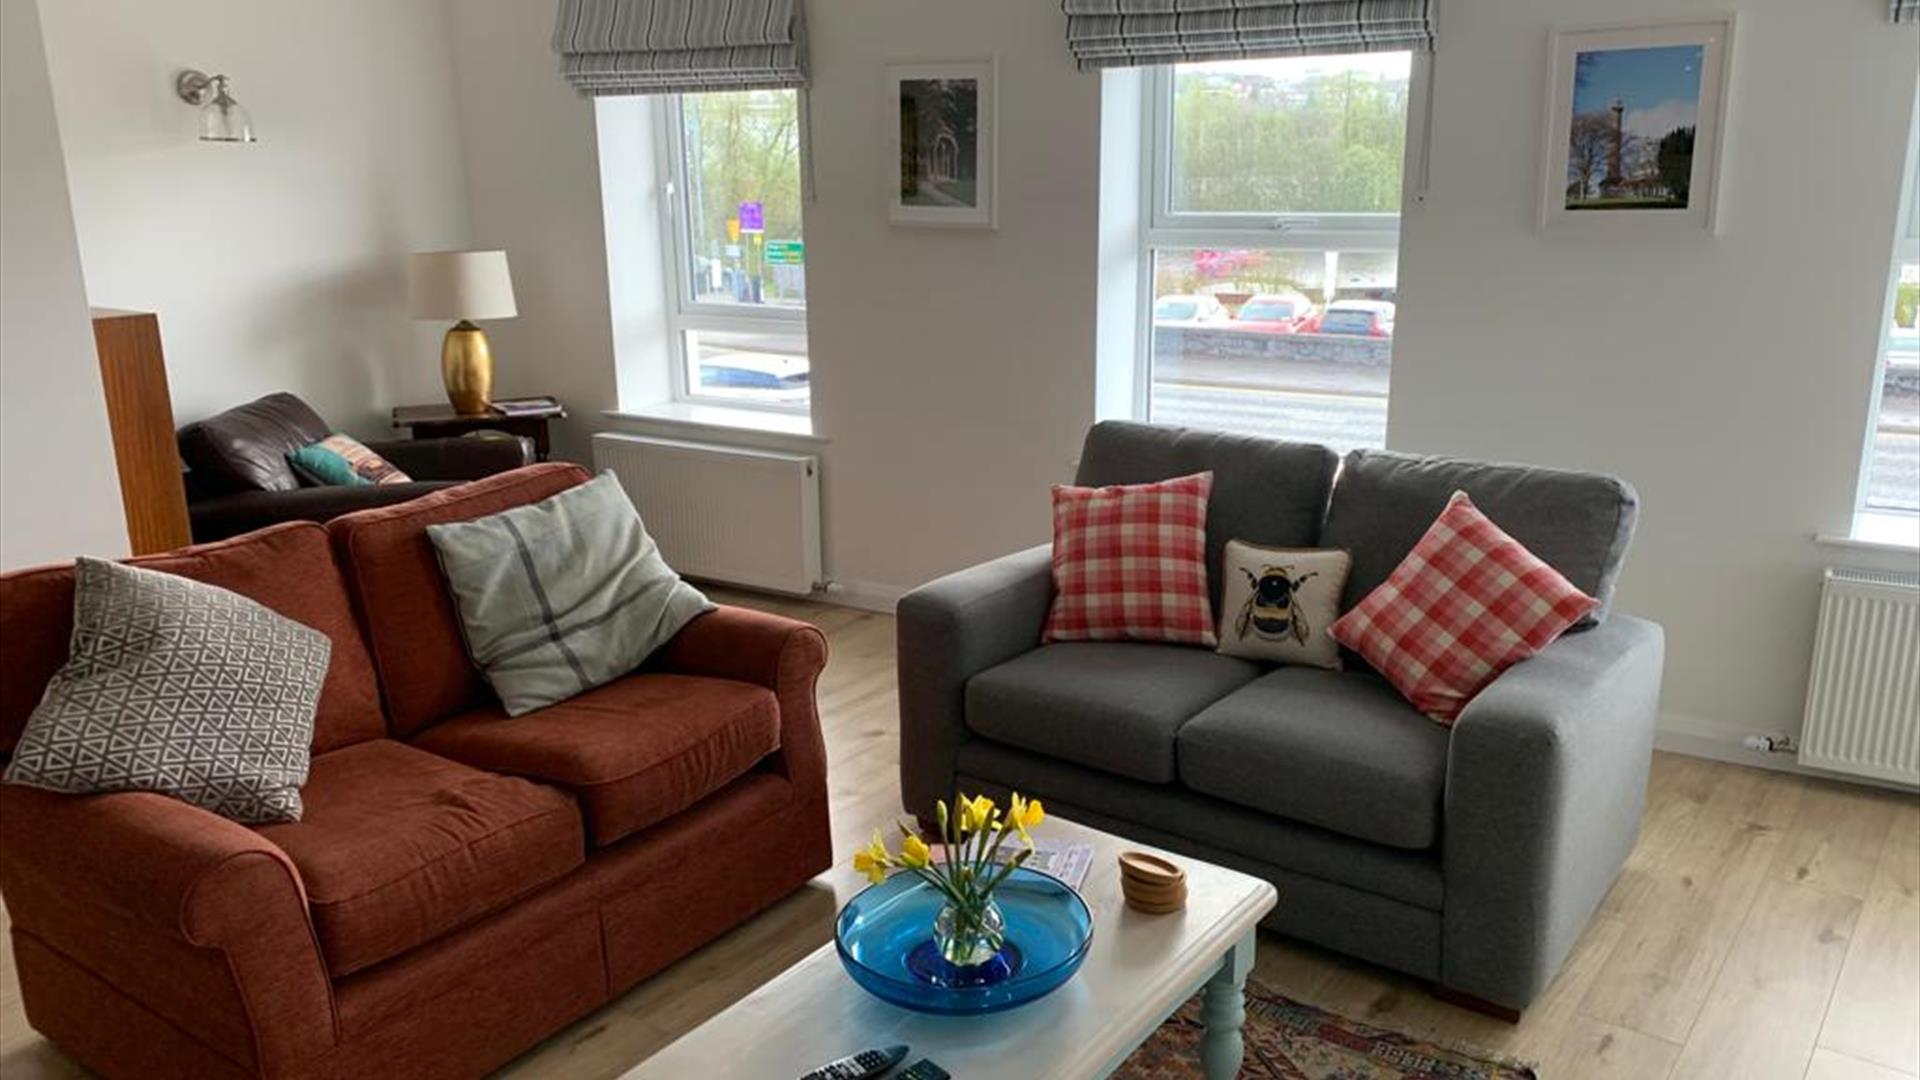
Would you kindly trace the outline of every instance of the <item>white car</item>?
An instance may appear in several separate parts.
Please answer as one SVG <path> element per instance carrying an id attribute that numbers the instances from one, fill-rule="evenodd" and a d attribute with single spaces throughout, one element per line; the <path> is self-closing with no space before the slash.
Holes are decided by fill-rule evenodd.
<path id="1" fill-rule="evenodd" d="M 1153 312 L 1155 324 L 1176 326 L 1217 324 L 1227 321 L 1227 310 L 1212 296 L 1204 294 L 1173 294 L 1158 298 L 1155 302 Z"/>

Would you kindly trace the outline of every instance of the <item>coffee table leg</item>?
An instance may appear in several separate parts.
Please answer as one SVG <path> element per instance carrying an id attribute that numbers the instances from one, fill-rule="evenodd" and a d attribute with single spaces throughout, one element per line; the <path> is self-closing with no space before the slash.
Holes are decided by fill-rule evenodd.
<path id="1" fill-rule="evenodd" d="M 1245 1016 L 1243 988 L 1256 954 L 1256 934 L 1250 930 L 1247 935 L 1228 952 L 1217 972 L 1204 986 L 1201 1016 L 1205 1029 L 1201 1049 L 1202 1063 L 1207 1080 L 1231 1080 L 1238 1076 L 1244 1054 L 1242 1027 Z"/>

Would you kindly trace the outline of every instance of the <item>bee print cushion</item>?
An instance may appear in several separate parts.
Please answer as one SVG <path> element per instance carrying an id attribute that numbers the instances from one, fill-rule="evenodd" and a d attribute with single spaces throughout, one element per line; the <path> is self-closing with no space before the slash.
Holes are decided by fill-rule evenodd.
<path id="1" fill-rule="evenodd" d="M 1235 539 L 1226 544 L 1222 569 L 1222 599 L 1218 652 L 1225 655 L 1338 670 L 1342 667 L 1340 649 L 1327 630 L 1339 616 L 1339 603 L 1352 560 L 1344 549 L 1263 548 Z"/>

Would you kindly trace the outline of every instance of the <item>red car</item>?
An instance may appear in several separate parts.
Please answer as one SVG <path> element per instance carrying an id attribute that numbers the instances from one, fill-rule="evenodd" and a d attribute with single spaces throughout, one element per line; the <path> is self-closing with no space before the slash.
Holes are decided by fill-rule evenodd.
<path id="1" fill-rule="evenodd" d="M 1231 325 L 1237 328 L 1272 333 L 1289 334 L 1303 331 L 1314 315 L 1314 307 L 1306 297 L 1297 293 L 1255 294 L 1245 302 L 1234 316 Z"/>

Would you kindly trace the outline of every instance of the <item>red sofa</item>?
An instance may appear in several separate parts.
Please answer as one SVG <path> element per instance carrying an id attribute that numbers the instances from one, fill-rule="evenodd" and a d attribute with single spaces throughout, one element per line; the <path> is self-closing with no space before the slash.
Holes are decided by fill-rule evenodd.
<path id="1" fill-rule="evenodd" d="M 320 701 L 302 821 L 252 828 L 152 793 L 74 797 L 0 784 L 0 873 L 27 1015 L 33 1026 L 86 1066 L 109 1077 L 471 1077 L 483 1074 L 795 889 L 831 863 L 823 746 L 813 690 L 826 657 L 824 636 L 807 624 L 729 606 L 697 618 L 638 673 L 542 711 L 507 719 L 470 664 L 424 528 L 539 500 L 587 479 L 575 465 L 535 465 L 328 523 L 286 523 L 230 540 L 133 561 L 244 593 L 331 636 L 333 658 Z M 70 566 L 0 574 L 0 747 L 9 749 L 67 651 L 73 597 Z"/>

